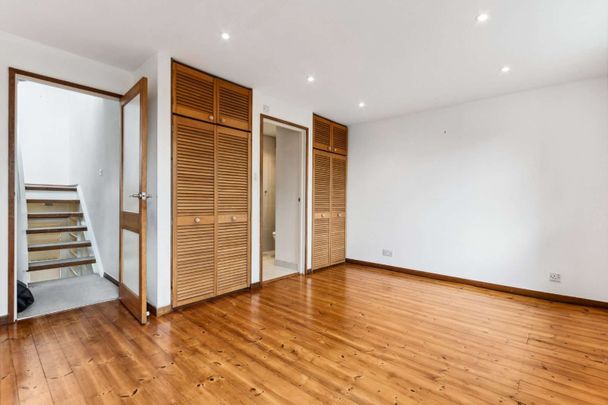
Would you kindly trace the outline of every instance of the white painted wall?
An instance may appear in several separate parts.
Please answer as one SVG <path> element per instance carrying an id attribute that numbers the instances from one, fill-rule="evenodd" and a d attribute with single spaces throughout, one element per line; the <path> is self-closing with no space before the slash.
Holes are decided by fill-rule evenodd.
<path id="1" fill-rule="evenodd" d="M 351 126 L 349 135 L 347 257 L 505 285 L 598 300 L 608 301 L 608 78 L 604 77 L 508 95 L 387 120 Z M 561 273 L 562 283 L 548 282 L 549 272 Z M 393 258 L 382 256 L 382 248 L 393 249 Z"/>
<path id="2" fill-rule="evenodd" d="M 299 199 L 301 192 L 301 151 L 300 147 L 301 143 L 300 132 L 278 126 L 276 140 L 276 179 L 275 222 L 276 237 L 275 246 L 275 260 L 287 264 L 299 265 L 300 261 L 299 256 L 300 252 L 301 232 L 300 220 L 301 216 Z"/>
<path id="3" fill-rule="evenodd" d="M 24 168 L 25 183 L 58 184 L 79 184 L 86 205 L 90 227 L 94 232 L 98 253 L 98 263 L 103 270 L 116 279 L 118 278 L 118 260 L 119 250 L 117 238 L 119 226 L 120 145 L 120 105 L 117 100 L 104 98 L 29 81 L 20 81 L 18 85 L 17 122 L 17 136 Z"/>
<path id="4" fill-rule="evenodd" d="M 7 162 L 8 156 L 8 94 L 8 68 L 13 67 L 83 84 L 118 93 L 122 93 L 129 88 L 132 82 L 132 73 L 119 69 L 51 47 L 46 46 L 8 34 L 0 32 L 0 89 L 4 89 L 0 94 L 0 123 L 4 123 L 0 128 L 0 162 Z M 7 281 L 8 277 L 7 268 L 7 246 L 8 182 L 8 170 L 2 169 L 0 177 L 0 316 L 7 315 Z"/>
<path id="5" fill-rule="evenodd" d="M 148 201 L 147 265 L 147 272 L 148 302 L 158 308 L 171 305 L 171 259 L 172 235 L 171 220 L 172 216 L 171 145 L 171 57 L 163 53 L 158 53 L 146 61 L 133 75 L 136 80 L 143 76 L 148 77 L 148 192 L 152 196 Z"/>

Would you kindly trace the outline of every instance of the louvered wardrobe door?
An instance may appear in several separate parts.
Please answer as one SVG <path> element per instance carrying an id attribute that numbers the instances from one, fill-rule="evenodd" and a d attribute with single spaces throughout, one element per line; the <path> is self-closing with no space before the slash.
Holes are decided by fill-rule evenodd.
<path id="1" fill-rule="evenodd" d="M 177 63 L 173 63 L 173 96 L 172 107 L 174 113 L 210 122 L 216 122 L 215 111 L 215 79 L 211 76 L 199 71 Z"/>
<path id="2" fill-rule="evenodd" d="M 321 117 L 315 115 L 313 118 L 313 148 L 329 151 L 331 151 L 331 121 L 325 119 Z"/>
<path id="3" fill-rule="evenodd" d="M 182 117 L 173 116 L 173 179 L 175 188 L 173 206 L 174 211 L 173 298 L 173 306 L 178 306 L 197 301 L 213 296 L 215 292 L 215 251 L 214 180 L 215 158 L 215 125 L 210 124 Z"/>
<path id="4" fill-rule="evenodd" d="M 250 131 L 251 90 L 220 79 L 217 80 L 218 104 L 218 113 L 219 123 L 230 127 Z"/>
<path id="5" fill-rule="evenodd" d="M 330 238 L 330 258 L 331 264 L 341 263 L 345 261 L 345 241 L 346 219 L 346 157 L 338 155 L 332 155 L 331 160 L 331 215 Z"/>
<path id="6" fill-rule="evenodd" d="M 347 155 L 347 127 L 333 123 L 332 126 L 332 149 L 331 147 L 332 152 L 338 153 L 343 155 Z"/>
<path id="7" fill-rule="evenodd" d="M 330 180 L 331 174 L 330 170 L 331 166 L 331 154 L 314 149 L 313 154 L 313 225 L 312 268 L 316 269 L 330 265 L 330 218 L 331 214 L 330 197 L 331 184 Z"/>
<path id="8" fill-rule="evenodd" d="M 217 242 L 217 295 L 249 287 L 249 256 L 250 168 L 250 133 L 229 128 L 217 127 L 217 209 L 218 219 Z"/>

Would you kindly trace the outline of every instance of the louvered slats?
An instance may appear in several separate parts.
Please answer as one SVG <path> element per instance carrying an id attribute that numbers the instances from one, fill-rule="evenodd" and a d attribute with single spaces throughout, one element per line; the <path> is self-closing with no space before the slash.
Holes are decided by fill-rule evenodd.
<path id="1" fill-rule="evenodd" d="M 347 141 L 347 127 L 315 115 L 313 115 L 313 133 L 314 145 L 313 160 L 313 223 L 312 268 L 317 269 L 331 265 L 344 262 L 345 258 L 346 228 L 346 163 Z"/>
<path id="2" fill-rule="evenodd" d="M 217 274 L 217 286 L 218 294 L 222 294 L 248 287 L 248 260 L 249 256 L 248 241 L 248 222 L 241 222 L 239 223 L 224 223 L 218 225 Z"/>
<path id="3" fill-rule="evenodd" d="M 312 262 L 313 270 L 330 265 L 330 239 L 331 191 L 331 155 L 327 153 L 314 150 L 313 157 L 313 187 L 313 233 Z"/>
<path id="4" fill-rule="evenodd" d="M 249 186 L 248 172 L 249 166 L 249 143 L 248 134 L 243 132 L 226 129 L 218 129 L 218 167 L 217 176 L 218 198 L 218 214 L 247 213 L 249 200 L 248 198 Z"/>
<path id="5" fill-rule="evenodd" d="M 217 293 L 220 294 L 237 290 L 246 287 L 248 283 L 249 255 L 249 224 L 248 220 L 249 206 L 249 164 L 250 160 L 249 143 L 249 133 L 225 128 L 218 128 L 217 148 L 218 154 L 217 177 L 217 209 L 219 222 L 217 236 Z"/>
<path id="6" fill-rule="evenodd" d="M 174 62 L 173 91 L 174 96 L 173 143 L 174 218 L 173 229 L 173 307 L 180 306 L 244 288 L 249 285 L 250 254 L 250 133 L 242 131 L 251 129 L 251 90 L 203 73 Z"/>
<path id="7" fill-rule="evenodd" d="M 215 109 L 215 87 L 214 78 L 201 72 L 183 65 L 175 64 L 173 66 L 174 83 L 173 88 L 173 112 L 177 114 L 184 115 L 199 119 L 213 122 Z"/>
<path id="8" fill-rule="evenodd" d="M 214 176 L 215 154 L 215 133 L 213 125 L 181 117 L 175 117 L 174 134 L 175 150 L 174 159 L 176 159 L 175 187 L 177 212 L 177 216 L 196 215 L 214 215 Z"/>
<path id="9" fill-rule="evenodd" d="M 331 159 L 329 155 L 315 151 L 314 156 L 314 205 L 313 203 L 314 213 L 324 213 L 329 214 L 330 210 L 330 171 Z"/>
<path id="10" fill-rule="evenodd" d="M 346 155 L 347 151 L 347 128 L 341 125 L 337 124 L 332 124 L 332 151 L 338 153 Z"/>
<path id="11" fill-rule="evenodd" d="M 251 110 L 251 90 L 220 79 L 216 80 L 218 99 L 218 108 L 219 124 L 243 130 L 251 130 L 250 122 Z"/>
<path id="12" fill-rule="evenodd" d="M 177 305 L 183 305 L 213 296 L 215 291 L 215 255 L 214 224 L 194 224 L 190 225 L 178 226 L 176 234 L 176 248 L 174 253 L 176 257 L 176 283 L 174 287 L 176 291 Z"/>
<path id="13" fill-rule="evenodd" d="M 331 122 L 318 116 L 313 116 L 313 139 L 314 147 L 323 150 L 330 150 L 331 144 Z"/>

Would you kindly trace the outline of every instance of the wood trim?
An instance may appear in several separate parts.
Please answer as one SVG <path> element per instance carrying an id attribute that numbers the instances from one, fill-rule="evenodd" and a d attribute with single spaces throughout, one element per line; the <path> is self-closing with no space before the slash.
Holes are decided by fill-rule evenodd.
<path id="1" fill-rule="evenodd" d="M 155 316 L 156 317 L 160 317 L 169 313 L 173 311 L 172 307 L 171 305 L 160 307 L 156 307 L 149 303 L 147 303 L 147 309 L 151 315 Z"/>
<path id="2" fill-rule="evenodd" d="M 521 288 L 502 285 L 469 279 L 417 270 L 395 266 L 347 258 L 345 262 L 366 267 L 373 267 L 386 270 L 403 273 L 415 276 L 468 285 L 476 287 L 508 293 L 540 299 L 562 303 L 586 306 L 602 308 L 608 309 L 608 302 L 599 301 L 583 298 L 563 295 Z"/>
<path id="3" fill-rule="evenodd" d="M 116 99 L 120 99 L 122 95 L 112 92 L 92 87 L 61 79 L 59 79 L 44 75 L 14 68 L 9 68 L 9 71 L 12 71 L 14 75 L 26 77 L 35 81 L 40 81 L 79 91 L 87 93 Z"/>
<path id="4" fill-rule="evenodd" d="M 16 111 L 15 107 L 16 97 L 16 77 L 18 70 L 9 67 L 8 104 L 8 187 L 8 264 L 7 271 L 8 275 L 7 294 L 8 303 L 7 308 L 7 323 L 13 323 L 16 317 L 15 298 L 16 281 L 15 280 L 15 235 L 16 231 L 15 226 L 15 143 Z"/>
<path id="5" fill-rule="evenodd" d="M 8 317 L 8 315 L 3 315 L 5 316 L 0 316 L 0 326 L 2 326 L 13 322 L 9 322 Z"/>
<path id="6" fill-rule="evenodd" d="M 308 254 L 308 186 L 309 177 L 308 173 L 309 165 L 309 128 L 301 125 L 265 114 L 260 114 L 260 129 L 259 136 L 260 140 L 259 157 L 260 166 L 259 177 L 259 208 L 260 212 L 259 219 L 259 288 L 263 287 L 263 247 L 262 243 L 263 229 L 263 140 L 264 120 L 266 119 L 303 130 L 306 136 L 305 147 L 305 164 L 304 187 L 304 274 L 307 274 Z"/>
<path id="7" fill-rule="evenodd" d="M 114 284 L 114 285 L 119 286 L 119 282 L 113 277 L 107 273 L 104 273 L 104 278 L 105 278 Z"/>
<path id="8" fill-rule="evenodd" d="M 8 183 L 8 259 L 7 275 L 8 281 L 7 288 L 8 292 L 7 297 L 8 302 L 7 309 L 8 313 L 7 318 L 7 323 L 12 323 L 16 320 L 15 295 L 15 259 L 14 255 L 15 243 L 15 206 L 14 202 L 15 194 L 15 145 L 16 135 L 15 131 L 16 125 L 16 82 L 17 76 L 28 78 L 34 81 L 44 82 L 73 90 L 110 98 L 119 100 L 122 95 L 88 86 L 27 71 L 9 67 L 8 72 Z"/>

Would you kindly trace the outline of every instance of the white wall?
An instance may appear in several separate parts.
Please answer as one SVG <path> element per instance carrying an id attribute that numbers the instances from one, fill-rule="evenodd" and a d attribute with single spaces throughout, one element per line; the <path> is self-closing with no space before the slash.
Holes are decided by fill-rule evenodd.
<path id="1" fill-rule="evenodd" d="M 146 61 L 133 75 L 136 80 L 143 76 L 148 77 L 148 193 L 152 196 L 148 201 L 147 267 L 148 302 L 158 308 L 171 305 L 171 241 L 172 235 L 171 220 L 172 216 L 171 205 L 172 191 L 171 182 L 171 60 L 169 56 L 163 53 L 158 53 Z"/>
<path id="2" fill-rule="evenodd" d="M 278 126 L 276 140 L 276 179 L 275 224 L 276 235 L 275 260 L 285 265 L 291 264 L 296 267 L 300 262 L 300 220 L 301 216 L 299 199 L 301 192 L 301 148 L 301 132 Z"/>
<path id="3" fill-rule="evenodd" d="M 263 150 L 263 170 L 262 174 L 263 196 L 263 208 L 262 239 L 261 243 L 264 252 L 275 251 L 275 240 L 273 233 L 276 229 L 276 174 L 276 152 L 277 140 L 275 136 L 264 135 Z"/>
<path id="4" fill-rule="evenodd" d="M 347 257 L 505 285 L 592 299 L 608 301 L 608 79 L 604 77 L 504 96 L 382 121 L 350 126 L 349 134 Z M 562 283 L 548 282 L 549 272 L 561 273 Z M 382 248 L 393 249 L 393 258 L 381 256 Z"/>
<path id="5" fill-rule="evenodd" d="M 62 79 L 118 93 L 122 93 L 128 89 L 132 82 L 132 76 L 130 72 L 119 69 L 51 47 L 46 46 L 8 34 L 0 32 L 0 89 L 4 89 L 0 93 L 0 123 L 4 123 L 0 128 L 0 162 L 7 162 L 8 156 L 8 94 L 8 68 L 13 67 Z M 7 280 L 7 246 L 8 180 L 8 170 L 2 170 L 0 178 L 0 317 L 7 314 Z"/>

